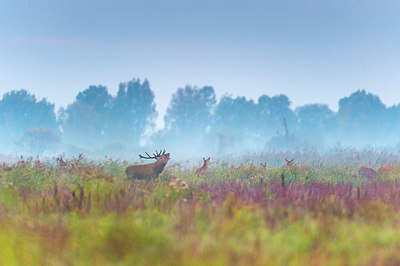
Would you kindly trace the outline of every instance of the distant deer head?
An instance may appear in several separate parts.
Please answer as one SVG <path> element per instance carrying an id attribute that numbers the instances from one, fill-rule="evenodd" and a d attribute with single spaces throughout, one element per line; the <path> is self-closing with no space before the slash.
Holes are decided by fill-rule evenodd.
<path id="1" fill-rule="evenodd" d="M 139 159 L 154 159 L 157 161 L 151 164 L 141 165 L 131 165 L 126 168 L 125 171 L 128 179 L 143 179 L 148 180 L 152 178 L 158 178 L 160 174 L 164 169 L 166 165 L 170 159 L 170 154 L 166 153 L 165 149 L 159 152 L 153 153 L 153 156 L 151 156 L 146 152 L 147 157 L 139 154 Z"/>
<path id="2" fill-rule="evenodd" d="M 294 163 L 294 159 L 290 160 L 285 159 L 286 163 L 286 168 L 292 171 L 299 172 L 303 174 L 307 174 L 311 172 L 311 169 L 308 167 L 300 167 Z"/>
<path id="3" fill-rule="evenodd" d="M 267 163 L 260 163 L 260 166 L 263 168 L 267 168 Z"/>
<path id="4" fill-rule="evenodd" d="M 286 163 L 286 167 L 289 169 L 291 169 L 294 165 L 294 159 L 290 160 L 285 159 Z"/>
<path id="5" fill-rule="evenodd" d="M 196 170 L 196 174 L 203 174 L 208 170 L 208 166 L 211 164 L 210 159 L 210 157 L 207 158 L 209 159 L 205 159 L 203 156 L 203 166 L 199 168 Z"/>
<path id="6" fill-rule="evenodd" d="M 7 163 L 3 162 L 2 169 L 5 171 L 12 171 L 12 167 L 11 167 L 5 164 Z"/>

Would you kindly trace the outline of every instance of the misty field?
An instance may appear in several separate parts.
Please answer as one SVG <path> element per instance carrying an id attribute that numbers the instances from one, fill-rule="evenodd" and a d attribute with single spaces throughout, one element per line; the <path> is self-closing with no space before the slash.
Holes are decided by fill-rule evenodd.
<path id="1" fill-rule="evenodd" d="M 300 157 L 294 154 L 299 162 L 290 169 L 285 168 L 284 159 L 288 154 L 249 155 L 247 159 L 226 161 L 216 161 L 206 174 L 197 176 L 193 166 L 176 166 L 165 169 L 159 179 L 148 182 L 126 180 L 124 169 L 128 163 L 114 160 L 91 161 L 83 158 L 67 160 L 62 158 L 47 162 L 31 159 L 22 159 L 16 163 L 1 167 L 0 197 L 0 265 L 11 265 L 218 265 L 391 265 L 400 263 L 400 164 L 396 164 L 399 154 L 388 154 L 365 152 L 319 156 L 311 154 Z M 379 174 L 374 180 L 358 175 L 358 169 L 362 165 L 377 169 L 382 165 L 391 166 L 395 171 L 389 174 Z M 260 166 L 260 162 L 267 162 L 266 167 Z"/>

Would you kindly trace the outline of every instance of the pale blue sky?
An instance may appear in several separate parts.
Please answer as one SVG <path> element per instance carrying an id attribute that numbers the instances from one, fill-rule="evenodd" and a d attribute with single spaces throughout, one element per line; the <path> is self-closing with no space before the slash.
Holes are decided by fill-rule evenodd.
<path id="1" fill-rule="evenodd" d="M 135 78 L 148 79 L 155 94 L 159 112 L 163 114 L 173 92 L 187 84 L 202 86 L 213 85 L 219 98 L 223 94 L 243 95 L 256 99 L 263 94 L 272 95 L 283 93 L 289 95 L 294 107 L 308 103 L 327 103 L 336 111 L 338 99 L 361 88 L 380 96 L 385 105 L 400 104 L 400 1 L 306 0 L 280 1 L 191 0 L 177 1 L 157 0 L 130 1 L 48 0 L 0 0 L 0 93 L 15 89 L 26 89 L 40 97 L 45 97 L 59 106 L 71 103 L 78 92 L 84 90 L 90 85 L 105 84 L 111 93 L 115 95 L 119 82 Z"/>

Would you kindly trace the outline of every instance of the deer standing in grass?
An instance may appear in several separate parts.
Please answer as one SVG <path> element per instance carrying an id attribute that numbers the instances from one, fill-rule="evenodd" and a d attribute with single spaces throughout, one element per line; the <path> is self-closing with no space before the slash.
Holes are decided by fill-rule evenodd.
<path id="1" fill-rule="evenodd" d="M 5 162 L 4 161 L 2 167 L 3 171 L 12 171 L 13 170 L 12 167 L 11 168 L 8 164 L 7 166 Z"/>
<path id="2" fill-rule="evenodd" d="M 81 152 L 78 157 L 74 162 L 70 164 L 70 172 L 71 170 L 74 174 L 84 176 L 93 176 L 95 173 L 95 171 L 93 167 L 87 166 L 79 166 L 83 160 L 84 163 L 85 159 L 85 158 L 83 154 Z M 59 157 L 59 160 L 58 160 L 61 165 L 67 165 L 69 164 L 65 162 L 62 157 Z"/>
<path id="3" fill-rule="evenodd" d="M 296 170 L 301 173 L 306 174 L 308 174 L 310 172 L 310 168 L 306 167 L 300 167 L 296 165 L 295 166 L 294 159 L 290 160 L 285 159 L 286 163 L 286 168 L 289 170 Z"/>
<path id="4" fill-rule="evenodd" d="M 287 169 L 291 169 L 294 165 L 294 159 L 290 160 L 285 159 L 286 163 L 286 165 Z"/>
<path id="5" fill-rule="evenodd" d="M 379 176 L 382 176 L 387 177 L 395 174 L 396 172 L 394 168 L 389 166 L 383 166 L 379 168 L 377 173 L 378 173 Z"/>
<path id="6" fill-rule="evenodd" d="M 360 167 L 359 172 L 358 170 L 359 175 L 370 179 L 375 179 L 375 178 L 377 175 L 376 171 L 374 169 L 365 167 Z"/>
<path id="7" fill-rule="evenodd" d="M 205 159 L 203 156 L 203 166 L 197 169 L 196 172 L 197 175 L 203 174 L 207 172 L 208 168 L 208 167 L 211 163 L 210 161 L 210 157 L 207 158 L 209 159 Z"/>
<path id="8" fill-rule="evenodd" d="M 151 156 L 146 152 L 147 157 L 140 155 L 139 156 L 140 159 L 154 159 L 158 161 L 150 164 L 142 165 L 131 165 L 126 168 L 125 171 L 128 179 L 140 179 L 149 180 L 153 178 L 158 178 L 161 173 L 170 159 L 170 153 L 165 153 L 165 148 L 164 151 L 157 152 Z"/>

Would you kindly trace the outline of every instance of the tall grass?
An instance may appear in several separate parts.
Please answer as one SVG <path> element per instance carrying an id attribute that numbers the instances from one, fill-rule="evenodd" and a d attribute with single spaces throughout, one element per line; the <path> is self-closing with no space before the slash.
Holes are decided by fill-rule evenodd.
<path id="1" fill-rule="evenodd" d="M 399 264 L 400 224 L 400 170 L 391 175 L 370 180 L 357 175 L 360 162 L 316 161 L 308 165 L 309 171 L 300 171 L 295 167 L 290 170 L 280 166 L 263 168 L 253 161 L 246 161 L 235 169 L 231 169 L 229 164 L 221 162 L 204 175 L 195 175 L 194 169 L 176 170 L 170 169 L 163 172 L 159 179 L 147 182 L 126 180 L 124 170 L 126 163 L 112 160 L 97 162 L 81 158 L 69 161 L 59 159 L 53 162 L 43 162 L 30 158 L 0 169 L 0 263 L 6 265 L 39 265 L 46 264 L 59 265 L 84 264 L 107 265 L 269 265 L 273 264 L 296 265 L 372 265 Z M 381 163 L 368 165 L 377 169 Z M 397 170 L 400 166 L 392 162 L 392 166 Z"/>

